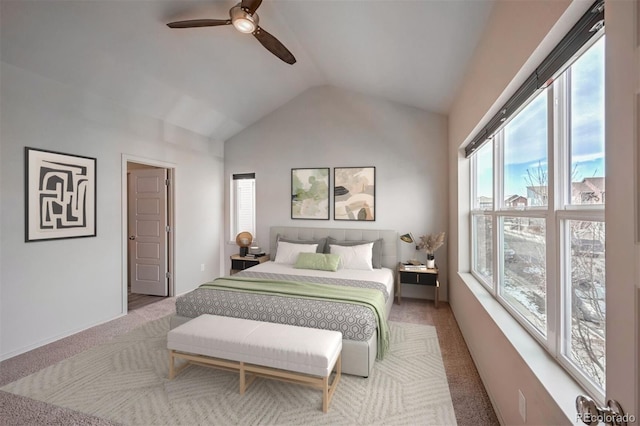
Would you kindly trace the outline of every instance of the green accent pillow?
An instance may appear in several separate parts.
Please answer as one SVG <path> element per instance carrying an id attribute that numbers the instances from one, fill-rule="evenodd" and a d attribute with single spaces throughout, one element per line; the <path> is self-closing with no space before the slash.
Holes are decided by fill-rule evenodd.
<path id="1" fill-rule="evenodd" d="M 294 268 L 301 269 L 307 269 L 329 271 L 337 271 L 339 264 L 340 256 L 336 254 L 314 253 L 299 253 L 296 263 L 294 264 Z"/>

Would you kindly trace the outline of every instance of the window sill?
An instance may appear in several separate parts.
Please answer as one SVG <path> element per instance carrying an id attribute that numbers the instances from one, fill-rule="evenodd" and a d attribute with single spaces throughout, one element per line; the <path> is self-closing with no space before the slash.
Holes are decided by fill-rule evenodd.
<path id="1" fill-rule="evenodd" d="M 459 277 L 472 293 L 500 331 L 510 343 L 521 358 L 535 376 L 543 388 L 555 402 L 571 424 L 576 420 L 575 398 L 580 394 L 587 394 L 583 388 L 558 363 L 509 313 L 470 273 L 458 273 Z"/>

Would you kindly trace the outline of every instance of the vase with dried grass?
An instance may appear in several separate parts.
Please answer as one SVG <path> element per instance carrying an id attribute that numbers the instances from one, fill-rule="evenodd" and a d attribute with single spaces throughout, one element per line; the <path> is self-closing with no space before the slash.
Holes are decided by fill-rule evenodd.
<path id="1" fill-rule="evenodd" d="M 444 244 L 445 238 L 445 232 L 441 232 L 436 234 L 430 234 L 424 235 L 420 237 L 420 241 L 417 246 L 421 250 L 425 252 L 427 256 L 427 263 L 426 261 L 427 268 L 431 269 L 435 268 L 435 258 L 434 254 L 436 250 Z"/>

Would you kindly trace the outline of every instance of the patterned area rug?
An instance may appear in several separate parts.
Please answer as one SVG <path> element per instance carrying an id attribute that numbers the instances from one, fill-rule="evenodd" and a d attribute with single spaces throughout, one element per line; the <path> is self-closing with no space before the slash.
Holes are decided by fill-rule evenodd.
<path id="1" fill-rule="evenodd" d="M 455 425 L 456 421 L 442 360 L 435 327 L 406 323 L 390 322 L 391 348 L 389 356 L 385 360 L 376 362 L 372 375 L 368 379 L 343 374 L 327 414 L 322 413 L 321 391 L 312 388 L 265 379 L 257 379 L 242 397 L 238 394 L 238 374 L 194 365 L 185 369 L 172 381 L 167 380 L 168 354 L 166 348 L 166 333 L 170 327 L 168 317 L 149 323 L 108 343 L 89 350 L 5 386 L 2 390 L 128 425 L 157 425 L 200 424 L 231 425 L 274 424 L 281 425 L 324 424 L 333 425 L 408 424 Z"/>

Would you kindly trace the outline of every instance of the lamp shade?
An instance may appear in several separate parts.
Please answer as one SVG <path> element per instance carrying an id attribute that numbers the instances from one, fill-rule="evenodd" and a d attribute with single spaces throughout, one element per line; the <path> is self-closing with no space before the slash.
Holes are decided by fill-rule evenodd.
<path id="1" fill-rule="evenodd" d="M 249 247 L 251 244 L 253 240 L 251 233 L 245 231 L 240 233 L 236 236 L 236 244 L 240 247 Z"/>
<path id="2" fill-rule="evenodd" d="M 415 242 L 415 241 L 411 233 L 407 233 L 400 236 L 400 239 L 404 242 L 409 243 L 411 243 Z"/>

